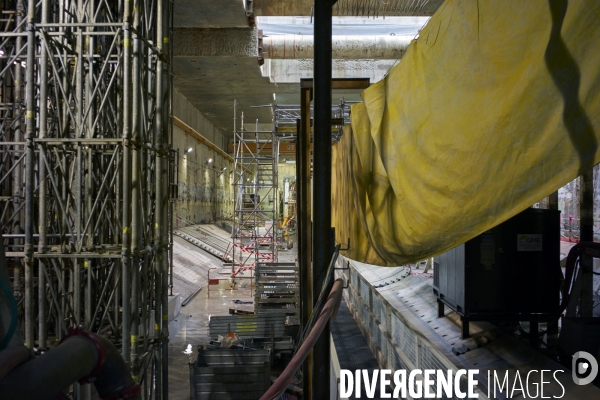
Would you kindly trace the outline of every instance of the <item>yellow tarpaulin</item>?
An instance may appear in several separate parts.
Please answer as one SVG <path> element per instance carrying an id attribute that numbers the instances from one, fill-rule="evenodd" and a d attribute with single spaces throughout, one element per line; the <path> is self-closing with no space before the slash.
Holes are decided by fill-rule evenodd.
<path id="1" fill-rule="evenodd" d="M 351 237 L 351 249 L 346 255 L 360 261 L 381 265 L 399 265 L 424 259 L 447 250 L 495 226 L 550 194 L 600 161 L 598 138 L 600 134 L 600 2 L 593 0 L 564 1 L 520 0 L 447 0 L 411 44 L 401 62 L 391 70 L 387 77 L 362 93 L 363 102 L 351 107 L 352 128 L 333 149 L 333 224 L 337 229 L 337 241 L 344 243 Z"/>

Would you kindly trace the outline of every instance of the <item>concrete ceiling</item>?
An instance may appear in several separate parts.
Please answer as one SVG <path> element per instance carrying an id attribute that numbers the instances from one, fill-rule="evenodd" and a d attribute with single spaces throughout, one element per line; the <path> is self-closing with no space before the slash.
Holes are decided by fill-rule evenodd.
<path id="1" fill-rule="evenodd" d="M 270 123 L 272 118 L 270 108 L 249 108 L 254 105 L 269 104 L 273 101 L 273 93 L 292 93 L 299 90 L 295 85 L 289 84 L 276 86 L 261 74 L 256 56 L 242 55 L 230 55 L 228 56 L 175 56 L 174 67 L 175 72 L 174 83 L 175 89 L 181 93 L 227 137 L 233 137 L 233 104 L 236 99 L 240 110 L 244 111 L 245 120 L 253 124 L 256 119 L 263 123 Z M 175 47 L 178 40 L 178 28 L 236 28 L 247 31 L 251 31 L 247 24 L 241 0 L 177 0 L 174 5 Z M 200 41 L 197 46 L 204 46 Z"/>
<path id="2" fill-rule="evenodd" d="M 233 138 L 233 109 L 234 99 L 238 104 L 238 113 L 244 111 L 245 123 L 253 126 L 257 118 L 261 124 L 270 124 L 272 119 L 271 108 L 252 108 L 250 107 L 273 103 L 274 93 L 278 104 L 298 104 L 300 91 L 298 83 L 275 83 L 268 77 L 263 77 L 256 58 L 256 31 L 248 27 L 242 0 L 177 0 L 174 4 L 174 25 L 175 29 L 174 46 L 175 55 L 174 66 L 175 75 L 174 82 L 175 89 L 181 93 L 227 137 Z M 290 10 L 295 12 L 298 7 L 309 10 L 313 0 L 295 0 L 291 2 L 287 0 L 254 0 L 256 15 L 265 14 L 259 7 L 271 14 L 280 9 L 280 15 L 288 15 Z M 333 97 L 335 102 L 343 95 L 346 100 L 354 100 L 358 98 L 357 94 L 348 94 L 334 93 Z M 441 0 L 431 0 L 430 3 L 441 3 Z M 295 5 L 290 9 L 289 4 Z"/>
<path id="3" fill-rule="evenodd" d="M 272 116 L 270 108 L 250 108 L 258 105 L 269 104 L 273 102 L 273 93 L 285 95 L 292 95 L 296 92 L 299 99 L 299 86 L 295 84 L 274 84 L 269 82 L 269 78 L 262 77 L 255 57 L 177 57 L 175 64 L 175 88 L 182 94 L 220 130 L 228 137 L 232 136 L 233 126 L 233 110 L 234 100 L 237 100 L 239 112 L 244 111 L 245 122 L 254 125 L 256 118 L 262 123 L 271 123 Z"/>
<path id="4" fill-rule="evenodd" d="M 178 0 L 174 2 L 174 27 L 181 27 L 221 28 L 235 27 L 248 27 L 243 8 L 242 0 Z"/>

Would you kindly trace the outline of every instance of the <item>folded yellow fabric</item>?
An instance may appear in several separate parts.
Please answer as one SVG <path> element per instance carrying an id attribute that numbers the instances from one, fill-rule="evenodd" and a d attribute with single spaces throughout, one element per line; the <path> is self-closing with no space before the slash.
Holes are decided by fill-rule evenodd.
<path id="1" fill-rule="evenodd" d="M 337 241 L 344 243 L 351 237 L 351 249 L 346 255 L 357 260 L 378 265 L 397 265 L 420 260 L 441 253 L 497 225 L 551 193 L 600 161 L 600 1 L 446 0 L 411 45 L 401 61 L 386 77 L 362 93 L 363 102 L 351 107 L 352 128 L 334 148 L 333 222 L 337 229 Z"/>

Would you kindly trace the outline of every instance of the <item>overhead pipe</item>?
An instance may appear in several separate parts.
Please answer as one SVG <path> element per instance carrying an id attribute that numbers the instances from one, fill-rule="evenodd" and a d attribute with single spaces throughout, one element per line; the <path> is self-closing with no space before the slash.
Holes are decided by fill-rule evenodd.
<path id="1" fill-rule="evenodd" d="M 14 296 L 8 288 L 8 275 L 2 238 L 0 236 L 0 331 L 7 337 L 0 337 L 0 399 L 5 400 L 19 399 L 38 400 L 55 398 L 76 381 L 83 383 L 93 382 L 101 399 L 140 399 L 141 390 L 139 385 L 133 381 L 126 364 L 113 344 L 103 337 L 77 328 L 71 328 L 68 334 L 59 345 L 42 355 L 34 358 L 32 352 L 23 345 L 23 340 L 18 325 L 15 330 L 13 325 L 18 323 Z M 5 305 L 12 305 L 13 312 L 5 312 Z"/>
<path id="2" fill-rule="evenodd" d="M 332 44 L 332 59 L 387 59 L 396 60 L 402 57 L 413 39 L 413 36 L 361 35 L 337 35 L 331 36 Z M 267 59 L 313 59 L 315 47 L 314 36 L 306 35 L 275 35 L 262 37 L 262 58 Z"/>
<path id="3" fill-rule="evenodd" d="M 72 384 L 77 381 L 81 383 L 93 383 L 101 399 L 140 399 L 141 387 L 134 382 L 130 374 L 129 369 L 113 344 L 101 336 L 76 328 L 70 330 L 68 336 L 57 346 L 46 353 L 16 367 L 0 382 L 0 397 L 4 400 L 13 400 L 27 399 L 32 400 L 53 399 L 59 395 Z"/>
<path id="4" fill-rule="evenodd" d="M 4 336 L 0 336 L 0 381 L 14 368 L 33 357 L 32 351 L 23 345 L 23 339 L 18 324 L 18 318 L 19 318 L 16 299 L 10 289 L 8 272 L 6 265 L 3 238 L 0 236 L 0 331 Z"/>

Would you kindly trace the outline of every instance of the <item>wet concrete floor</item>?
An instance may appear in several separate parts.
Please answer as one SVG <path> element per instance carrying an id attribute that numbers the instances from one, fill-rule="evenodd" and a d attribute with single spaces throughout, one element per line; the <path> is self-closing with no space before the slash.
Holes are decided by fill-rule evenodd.
<path id="1" fill-rule="evenodd" d="M 188 364 L 196 357 L 197 346 L 208 342 L 208 324 L 210 315 L 228 315 L 230 307 L 250 311 L 254 310 L 253 300 L 254 302 L 253 291 L 249 288 L 237 288 L 233 290 L 211 286 L 204 286 L 200 292 L 185 306 L 181 308 L 181 313 L 169 325 L 169 400 L 190 399 L 189 372 Z M 218 269 L 211 273 L 211 279 L 218 276 L 225 280 L 219 286 L 226 286 L 226 274 L 218 275 L 218 270 L 222 270 L 222 261 L 215 257 L 202 252 L 213 261 L 210 262 Z M 278 259 L 282 262 L 294 262 L 296 255 L 295 249 L 288 251 L 280 251 Z M 192 347 L 192 354 L 184 353 L 190 343 Z M 235 304 L 233 300 L 239 300 L 243 302 L 253 302 L 250 304 Z"/>

